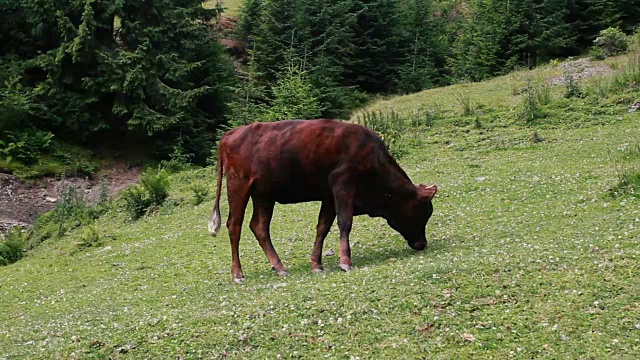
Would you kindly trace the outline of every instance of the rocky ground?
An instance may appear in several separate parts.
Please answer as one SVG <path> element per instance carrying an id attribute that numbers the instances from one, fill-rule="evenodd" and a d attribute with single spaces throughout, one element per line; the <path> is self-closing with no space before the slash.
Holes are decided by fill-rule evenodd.
<path id="1" fill-rule="evenodd" d="M 607 65 L 602 64 L 600 65 L 593 65 L 589 58 L 586 58 L 581 59 L 564 63 L 558 66 L 565 72 L 570 72 L 575 80 L 579 80 L 608 74 L 613 70 Z M 551 78 L 551 85 L 563 85 L 567 83 L 567 79 L 566 76 Z"/>
<path id="2" fill-rule="evenodd" d="M 0 233 L 13 226 L 18 225 L 29 227 L 39 215 L 54 208 L 61 198 L 65 190 L 72 185 L 81 191 L 89 202 L 94 202 L 99 198 L 102 186 L 100 182 L 105 181 L 107 191 L 111 195 L 118 191 L 139 180 L 141 168 L 129 166 L 123 163 L 118 163 L 105 168 L 96 174 L 92 179 L 84 178 L 46 178 L 30 181 L 22 181 L 13 175 L 0 173 Z"/>

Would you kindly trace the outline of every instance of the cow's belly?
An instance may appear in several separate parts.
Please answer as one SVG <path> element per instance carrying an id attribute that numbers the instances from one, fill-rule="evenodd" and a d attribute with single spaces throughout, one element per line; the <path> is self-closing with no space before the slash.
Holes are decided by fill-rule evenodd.
<path id="1" fill-rule="evenodd" d="M 332 197 L 331 189 L 327 183 L 317 178 L 308 178 L 292 177 L 287 180 L 281 179 L 281 181 L 275 181 L 268 179 L 272 181 L 259 181 L 254 182 L 253 195 L 261 196 L 265 198 L 269 198 L 281 204 L 288 204 L 315 201 L 320 201 Z"/>
<path id="2" fill-rule="evenodd" d="M 275 193 L 275 201 L 282 204 L 286 204 L 315 201 L 321 201 L 327 198 L 331 198 L 331 192 L 328 188 L 321 188 L 309 186 L 288 186 L 288 187 L 279 189 Z"/>

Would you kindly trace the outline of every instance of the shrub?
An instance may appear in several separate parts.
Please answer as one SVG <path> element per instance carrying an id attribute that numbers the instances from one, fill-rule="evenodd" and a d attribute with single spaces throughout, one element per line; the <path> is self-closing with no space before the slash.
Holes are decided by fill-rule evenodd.
<path id="1" fill-rule="evenodd" d="M 320 104 L 318 90 L 311 83 L 306 72 L 299 67 L 290 64 L 286 70 L 279 74 L 276 84 L 272 87 L 273 96 L 270 107 L 266 110 L 265 121 L 272 121 L 298 119 L 311 119 L 320 116 L 323 110 L 324 110 Z"/>
<path id="2" fill-rule="evenodd" d="M 209 193 L 209 189 L 205 186 L 201 184 L 197 183 L 193 183 L 190 188 L 194 196 L 192 202 L 194 206 L 196 206 L 200 204 L 205 200 Z"/>
<path id="3" fill-rule="evenodd" d="M 26 129 L 20 132 L 5 132 L 2 140 L 0 140 L 0 153 L 8 163 L 13 160 L 21 162 L 25 164 L 31 164 L 35 162 L 42 152 L 48 149 L 51 144 L 52 139 L 54 135 L 49 132 L 42 131 L 35 129 Z"/>
<path id="4" fill-rule="evenodd" d="M 23 257 L 24 251 L 30 233 L 23 231 L 22 226 L 14 226 L 4 235 L 0 235 L 0 266 L 11 264 L 16 262 Z"/>
<path id="5" fill-rule="evenodd" d="M 182 139 L 179 139 L 177 144 L 173 148 L 173 152 L 169 155 L 170 159 L 168 160 L 162 160 L 160 163 L 160 167 L 172 173 L 183 171 L 190 167 L 193 156 L 193 154 L 185 154 L 182 143 Z"/>
<path id="6" fill-rule="evenodd" d="M 433 108 L 428 108 L 424 109 L 420 108 L 415 110 L 411 113 L 410 120 L 410 126 L 413 128 L 424 128 L 433 126 L 434 122 L 440 118 L 440 114 L 438 110 Z"/>
<path id="7" fill-rule="evenodd" d="M 125 212 L 129 215 L 132 220 L 136 220 L 143 216 L 152 206 L 161 206 L 165 201 L 169 194 L 169 182 L 167 170 L 161 169 L 157 171 L 146 171 L 141 175 L 140 184 L 134 184 L 129 186 L 124 192 L 122 196 Z"/>
<path id="8" fill-rule="evenodd" d="M 406 129 L 404 122 L 396 112 L 392 110 L 386 114 L 381 111 L 365 111 L 356 117 L 356 122 L 365 126 L 377 133 L 384 142 L 393 157 L 397 159 L 401 158 L 406 152 L 404 144 L 402 140 L 402 136 Z"/>
<path id="9" fill-rule="evenodd" d="M 142 174 L 140 180 L 141 184 L 148 193 L 148 195 L 153 205 L 154 204 L 161 205 L 168 196 L 169 185 L 168 173 L 163 169 L 156 171 L 148 171 Z"/>
<path id="10" fill-rule="evenodd" d="M 594 45 L 599 48 L 600 48 L 604 56 L 611 56 L 625 51 L 629 48 L 629 43 L 624 33 L 618 28 L 609 27 L 609 28 L 602 30 L 598 35 L 594 41 Z"/>
<path id="11" fill-rule="evenodd" d="M 595 46 L 590 49 L 589 54 L 592 60 L 603 60 L 607 57 L 606 56 L 603 49 L 599 47 Z"/>
<path id="12" fill-rule="evenodd" d="M 79 248 L 85 248 L 94 247 L 102 245 L 102 237 L 100 233 L 95 225 L 90 225 L 85 227 L 79 237 L 79 241 L 75 244 Z"/>
<path id="13" fill-rule="evenodd" d="M 143 187 L 137 184 L 134 184 L 127 187 L 123 193 L 122 198 L 124 202 L 124 210 L 129 216 L 132 220 L 136 220 L 143 216 L 152 204 Z"/>
<path id="14" fill-rule="evenodd" d="M 623 88 L 629 86 L 637 86 L 640 82 L 640 39 L 638 42 L 633 44 L 631 52 L 627 58 L 626 62 L 617 69 L 615 73 L 613 83 L 616 88 Z"/>

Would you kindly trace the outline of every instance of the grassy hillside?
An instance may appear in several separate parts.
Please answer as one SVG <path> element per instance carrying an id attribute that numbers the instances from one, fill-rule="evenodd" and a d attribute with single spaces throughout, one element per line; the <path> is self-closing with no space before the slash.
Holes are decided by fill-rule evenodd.
<path id="1" fill-rule="evenodd" d="M 345 274 L 337 269 L 337 257 L 325 257 L 326 274 L 312 275 L 308 265 L 319 204 L 277 205 L 272 226 L 273 243 L 291 275 L 277 278 L 245 222 L 241 244 L 241 258 L 247 281 L 240 285 L 231 283 L 229 242 L 225 228 L 217 238 L 209 237 L 206 230 L 214 185 L 214 168 L 188 172 L 172 176 L 171 198 L 191 200 L 193 184 L 205 185 L 211 191 L 207 201 L 197 206 L 168 203 L 153 215 L 130 223 L 121 212 L 111 212 L 92 225 L 101 240 L 86 250 L 76 244 L 86 236 L 86 228 L 73 231 L 61 241 L 46 243 L 23 260 L 0 269 L 0 359 L 99 358 L 207 359 L 320 358 L 357 359 L 406 358 L 605 358 L 634 359 L 640 357 L 640 199 L 632 192 L 613 197 L 609 191 L 626 174 L 640 169 L 640 118 L 627 110 L 640 96 L 633 86 L 604 94 L 611 77 L 583 84 L 584 92 L 602 90 L 601 96 L 565 99 L 563 84 L 550 89 L 551 101 L 542 107 L 542 115 L 528 123 L 521 118 L 527 73 L 522 72 L 478 84 L 461 85 L 378 102 L 370 109 L 394 109 L 406 118 L 417 112 L 429 126 L 405 133 L 406 154 L 400 161 L 414 182 L 435 183 L 441 188 L 434 200 L 434 214 L 427 229 L 429 246 L 423 254 L 414 251 L 381 219 L 357 217 L 352 232 L 354 271 Z M 547 80 L 562 75 L 562 64 L 538 70 L 534 75 Z M 325 250 L 339 248 L 335 224 L 325 244 Z M 624 68 L 625 58 L 609 60 L 615 70 Z M 472 103 L 470 114 L 464 115 L 465 98 Z M 226 199 L 222 210 L 226 222 Z"/>

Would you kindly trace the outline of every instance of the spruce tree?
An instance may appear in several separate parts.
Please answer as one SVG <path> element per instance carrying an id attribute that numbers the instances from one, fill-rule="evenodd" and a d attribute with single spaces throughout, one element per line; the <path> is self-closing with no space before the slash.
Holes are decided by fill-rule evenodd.
<path id="1" fill-rule="evenodd" d="M 353 62 L 348 66 L 349 76 L 347 80 L 347 85 L 356 85 L 364 91 L 372 93 L 380 93 L 389 92 L 392 88 L 394 75 L 401 59 L 401 55 L 399 50 L 400 32 L 399 10 L 397 1 L 389 0 L 354 0 L 354 5 L 351 11 L 357 15 L 357 20 L 354 26 L 354 45 Z"/>
<path id="2" fill-rule="evenodd" d="M 253 46 L 256 68 L 261 75 L 263 80 L 269 83 L 275 83 L 278 73 L 286 68 L 286 54 L 293 50 L 299 55 L 301 41 L 302 31 L 299 25 L 301 13 L 298 0 L 263 0 L 259 27 L 255 39 Z"/>

